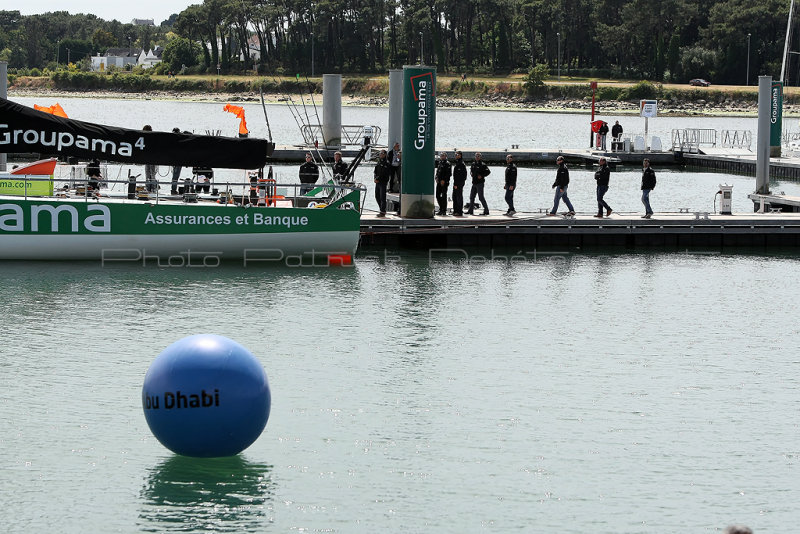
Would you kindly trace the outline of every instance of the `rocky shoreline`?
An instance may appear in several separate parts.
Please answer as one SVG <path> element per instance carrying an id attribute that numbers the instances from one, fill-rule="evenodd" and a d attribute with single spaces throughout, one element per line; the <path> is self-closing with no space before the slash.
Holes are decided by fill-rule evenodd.
<path id="1" fill-rule="evenodd" d="M 120 99 L 169 100 L 221 102 L 260 102 L 260 95 L 253 93 L 187 93 L 164 91 L 144 93 L 132 93 L 108 91 L 59 91 L 41 88 L 24 88 L 16 89 L 12 87 L 9 91 L 9 97 L 23 97 Z M 502 95 L 484 95 L 473 98 L 458 98 L 445 95 L 436 99 L 438 107 L 446 109 L 478 109 L 523 110 L 538 112 L 590 113 L 591 99 L 550 99 L 532 100 Z M 741 101 L 710 102 L 701 99 L 693 101 L 659 100 L 659 114 L 678 116 L 753 116 L 757 114 L 757 103 Z M 598 101 L 595 105 L 596 113 L 632 115 L 639 114 L 639 102 L 613 101 Z M 343 105 L 384 107 L 388 105 L 388 96 L 342 95 Z M 784 103 L 783 115 L 800 115 L 800 106 Z M 267 102 L 273 103 L 286 101 L 285 94 L 269 94 L 264 96 Z"/>

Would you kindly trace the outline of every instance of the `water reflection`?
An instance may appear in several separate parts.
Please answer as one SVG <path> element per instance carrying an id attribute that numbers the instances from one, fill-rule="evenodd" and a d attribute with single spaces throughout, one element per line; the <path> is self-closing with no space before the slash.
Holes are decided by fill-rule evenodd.
<path id="1" fill-rule="evenodd" d="M 275 485 L 270 476 L 273 466 L 253 463 L 239 455 L 225 458 L 203 459 L 175 455 L 152 467 L 141 494 L 142 507 L 139 517 L 142 531 L 188 531 L 247 532 L 263 531 L 264 525 L 272 522 Z"/>

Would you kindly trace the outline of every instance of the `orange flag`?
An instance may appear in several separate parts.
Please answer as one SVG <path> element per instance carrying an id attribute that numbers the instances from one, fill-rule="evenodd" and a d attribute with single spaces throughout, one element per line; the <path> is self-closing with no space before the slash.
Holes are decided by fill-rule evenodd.
<path id="1" fill-rule="evenodd" d="M 244 109 L 242 107 L 229 104 L 226 104 L 223 109 L 228 112 L 233 113 L 236 117 L 240 118 L 239 133 L 246 136 L 249 132 L 246 125 Z"/>
<path id="2" fill-rule="evenodd" d="M 34 104 L 34 109 L 65 118 L 69 118 L 65 112 L 58 102 L 54 105 L 49 107 L 41 106 Z"/>

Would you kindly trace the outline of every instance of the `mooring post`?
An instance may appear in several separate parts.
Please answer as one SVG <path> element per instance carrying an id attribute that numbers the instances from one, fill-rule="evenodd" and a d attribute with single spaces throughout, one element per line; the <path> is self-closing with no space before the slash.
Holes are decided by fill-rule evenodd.
<path id="1" fill-rule="evenodd" d="M 394 143 L 400 143 L 402 138 L 403 108 L 403 73 L 402 69 L 391 69 L 389 72 L 389 112 L 387 145 L 389 149 L 393 148 Z"/>
<path id="2" fill-rule="evenodd" d="M 342 79 L 341 74 L 323 74 L 323 120 L 322 131 L 324 143 L 327 148 L 341 148 L 342 124 L 341 114 L 342 108 L 342 90 L 341 92 Z"/>

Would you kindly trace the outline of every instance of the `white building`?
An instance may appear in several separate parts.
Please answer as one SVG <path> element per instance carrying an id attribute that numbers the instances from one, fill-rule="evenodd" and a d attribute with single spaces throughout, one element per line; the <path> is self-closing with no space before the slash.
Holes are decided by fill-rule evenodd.
<path id="1" fill-rule="evenodd" d="M 91 67 L 92 71 L 100 72 L 104 72 L 110 67 L 114 66 L 123 69 L 131 68 L 137 64 L 140 56 L 143 51 L 137 48 L 109 48 L 103 56 L 94 56 L 90 59 L 92 63 Z"/>
<path id="2" fill-rule="evenodd" d="M 164 50 L 164 48 L 160 46 L 156 46 L 156 47 L 146 52 L 142 50 L 138 58 L 137 63 L 145 69 L 149 69 L 162 61 L 162 57 Z"/>

